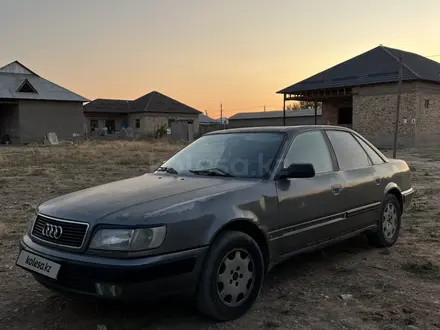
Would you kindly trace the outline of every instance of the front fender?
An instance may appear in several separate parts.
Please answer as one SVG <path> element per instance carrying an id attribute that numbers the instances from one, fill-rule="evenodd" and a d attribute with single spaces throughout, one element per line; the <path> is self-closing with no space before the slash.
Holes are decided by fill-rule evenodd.
<path id="1" fill-rule="evenodd" d="M 384 190 L 384 196 L 385 196 L 393 189 L 397 189 L 401 195 L 402 192 L 399 186 L 394 182 L 389 182 L 386 186 Z"/>

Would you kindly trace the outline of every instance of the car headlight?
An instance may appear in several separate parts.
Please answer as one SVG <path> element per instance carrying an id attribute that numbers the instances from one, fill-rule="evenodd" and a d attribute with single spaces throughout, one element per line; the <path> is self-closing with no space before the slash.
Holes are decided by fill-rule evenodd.
<path id="1" fill-rule="evenodd" d="M 160 227 L 133 229 L 99 229 L 94 235 L 89 247 L 91 249 L 97 250 L 118 251 L 142 251 L 157 248 L 161 246 L 166 236 L 166 226 L 160 226 Z"/>

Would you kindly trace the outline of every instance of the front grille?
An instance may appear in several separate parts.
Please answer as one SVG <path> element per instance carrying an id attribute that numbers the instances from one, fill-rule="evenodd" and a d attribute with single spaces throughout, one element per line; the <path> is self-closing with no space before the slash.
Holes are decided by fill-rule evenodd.
<path id="1" fill-rule="evenodd" d="M 88 224 L 81 223 L 54 219 L 38 215 L 33 227 L 32 234 L 33 236 L 45 241 L 55 244 L 75 248 L 81 248 L 88 228 Z M 45 232 L 45 228 L 47 225 L 51 225 L 57 228 L 61 227 L 62 231 L 61 235 L 52 235 L 56 232 L 54 230 L 51 236 L 50 231 Z"/>

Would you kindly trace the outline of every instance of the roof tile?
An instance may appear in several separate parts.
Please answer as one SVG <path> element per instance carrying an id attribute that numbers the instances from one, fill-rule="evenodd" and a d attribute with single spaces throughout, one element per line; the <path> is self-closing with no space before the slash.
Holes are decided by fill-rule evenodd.
<path id="1" fill-rule="evenodd" d="M 283 94 L 291 94 L 298 92 L 317 90 L 321 89 L 338 88 L 375 84 L 397 82 L 399 78 L 399 58 L 402 54 L 403 64 L 403 81 L 423 80 L 440 84 L 440 63 L 439 63 L 417 54 L 382 46 L 378 47 L 343 62 L 277 92 Z"/>

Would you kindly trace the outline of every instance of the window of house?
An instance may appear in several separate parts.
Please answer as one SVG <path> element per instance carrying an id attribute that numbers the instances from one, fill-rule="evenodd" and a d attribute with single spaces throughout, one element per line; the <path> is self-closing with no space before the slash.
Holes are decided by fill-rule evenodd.
<path id="1" fill-rule="evenodd" d="M 135 119 L 135 128 L 140 128 L 140 119 Z"/>
<path id="2" fill-rule="evenodd" d="M 312 131 L 308 132 L 300 133 L 294 140 L 284 160 L 283 166 L 286 168 L 293 163 L 311 163 L 314 167 L 316 174 L 324 173 L 333 171 L 333 165 L 330 153 L 327 144 L 321 131 Z"/>
<path id="3" fill-rule="evenodd" d="M 36 89 L 32 86 L 28 80 L 26 79 L 20 87 L 19 86 L 18 92 L 21 93 L 37 93 Z"/>
<path id="4" fill-rule="evenodd" d="M 424 104 L 425 108 L 429 108 L 429 99 L 425 99 L 424 102 Z"/>
<path id="5" fill-rule="evenodd" d="M 107 132 L 110 133 L 114 133 L 115 131 L 116 126 L 115 125 L 115 120 L 111 119 L 105 121 L 105 127 L 107 128 Z"/>
<path id="6" fill-rule="evenodd" d="M 354 138 L 351 133 L 345 131 L 329 130 L 328 129 L 327 133 L 336 155 L 339 166 L 341 170 L 350 170 L 364 168 L 370 166 L 370 162 L 367 155 L 358 142 Z"/>
<path id="7" fill-rule="evenodd" d="M 98 129 L 98 120 L 90 120 L 90 128 L 92 132 Z"/>

